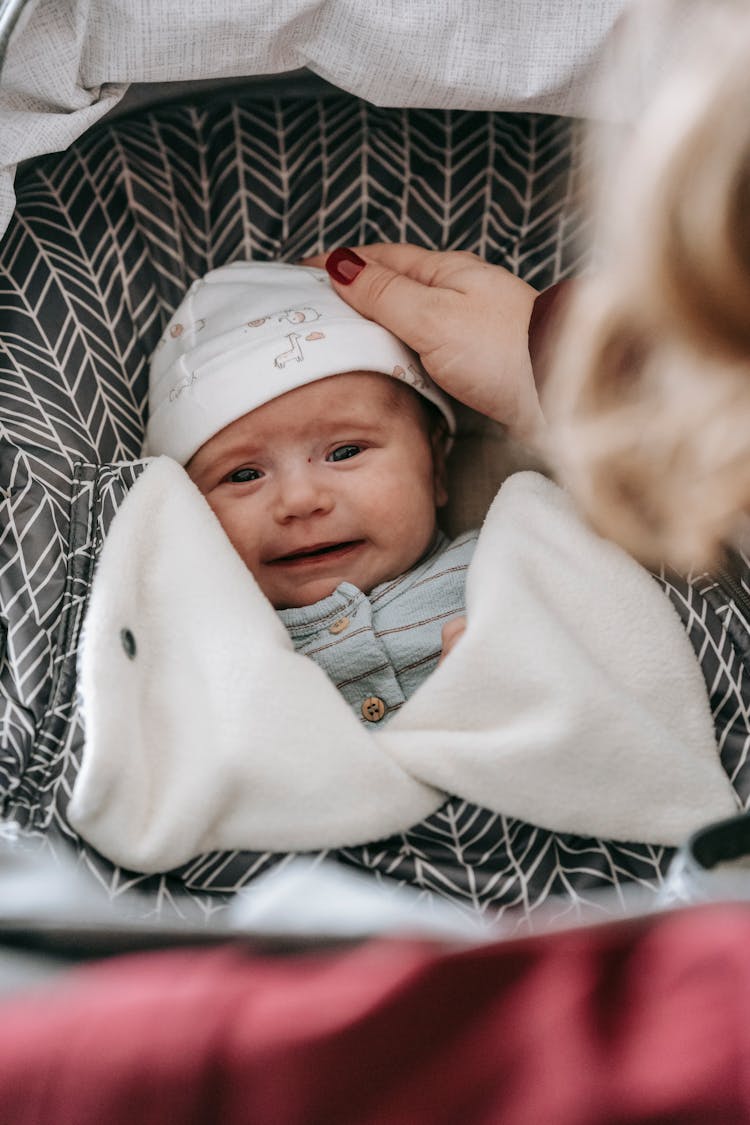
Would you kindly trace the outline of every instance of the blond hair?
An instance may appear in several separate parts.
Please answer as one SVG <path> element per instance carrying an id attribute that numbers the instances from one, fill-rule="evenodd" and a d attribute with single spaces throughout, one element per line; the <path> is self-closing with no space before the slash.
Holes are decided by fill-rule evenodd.
<path id="1" fill-rule="evenodd" d="M 750 508 L 750 11 L 745 3 L 713 6 L 681 63 L 670 73 L 627 143 L 609 186 L 603 190 L 601 262 L 570 303 L 551 364 L 544 405 L 551 423 L 551 456 L 562 478 L 596 528 L 613 538 L 649 565 L 665 561 L 681 568 L 710 565 L 717 561 L 724 542 L 744 536 Z"/>

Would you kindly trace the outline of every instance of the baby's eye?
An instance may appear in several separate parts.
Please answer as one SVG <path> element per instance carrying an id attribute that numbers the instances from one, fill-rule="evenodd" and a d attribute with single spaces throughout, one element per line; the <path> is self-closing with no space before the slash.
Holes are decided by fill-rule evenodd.
<path id="1" fill-rule="evenodd" d="M 331 453 L 327 459 L 334 462 L 344 460 L 355 456 L 361 452 L 361 448 L 359 445 L 351 444 L 349 445 L 343 445 L 337 448 Z"/>
<path id="2" fill-rule="evenodd" d="M 259 470 L 250 467 L 246 467 L 234 471 L 225 478 L 229 483 L 247 483 L 255 481 L 261 478 L 262 474 Z"/>

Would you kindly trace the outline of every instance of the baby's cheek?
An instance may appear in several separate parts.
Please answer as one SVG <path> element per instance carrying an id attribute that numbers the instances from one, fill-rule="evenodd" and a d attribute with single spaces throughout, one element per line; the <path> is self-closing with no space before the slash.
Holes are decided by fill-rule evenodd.
<path id="1" fill-rule="evenodd" d="M 228 508 L 224 505 L 213 503 L 211 507 L 219 522 L 234 548 L 246 564 L 252 568 L 249 548 L 252 542 L 246 522 L 241 517 L 234 506 Z"/>

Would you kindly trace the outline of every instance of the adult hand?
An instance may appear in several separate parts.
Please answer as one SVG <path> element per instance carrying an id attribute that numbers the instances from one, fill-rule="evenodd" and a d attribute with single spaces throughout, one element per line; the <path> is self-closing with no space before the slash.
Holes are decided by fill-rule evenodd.
<path id="1" fill-rule="evenodd" d="M 533 442 L 544 426 L 529 355 L 528 326 L 537 291 L 506 269 L 487 263 L 471 253 L 430 251 L 412 244 L 371 244 L 353 249 L 346 248 L 305 260 L 304 265 L 327 268 L 337 294 L 360 313 L 390 330 L 418 353 L 427 372 L 445 391 L 472 408 L 506 425 L 513 437 Z"/>

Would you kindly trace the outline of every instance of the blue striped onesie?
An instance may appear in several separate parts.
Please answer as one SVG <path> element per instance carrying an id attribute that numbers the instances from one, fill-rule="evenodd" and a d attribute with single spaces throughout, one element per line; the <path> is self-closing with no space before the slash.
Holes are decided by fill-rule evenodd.
<path id="1" fill-rule="evenodd" d="M 434 669 L 441 654 L 441 629 L 451 619 L 465 612 L 465 576 L 479 534 L 475 529 L 450 540 L 439 531 L 428 552 L 411 571 L 377 586 L 367 596 L 354 585 L 344 582 L 329 596 L 309 606 L 277 611 L 291 638 L 296 651 L 312 658 L 321 666 L 363 723 L 383 723 L 392 717 Z"/>

